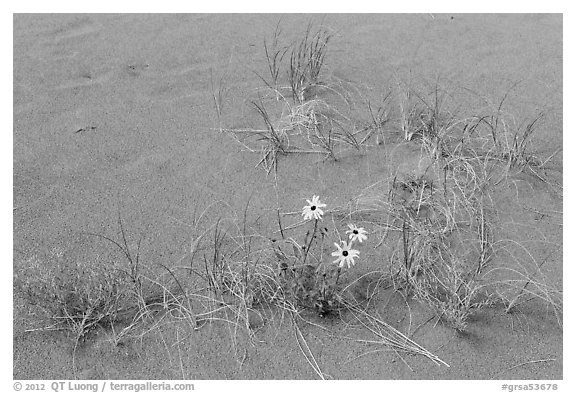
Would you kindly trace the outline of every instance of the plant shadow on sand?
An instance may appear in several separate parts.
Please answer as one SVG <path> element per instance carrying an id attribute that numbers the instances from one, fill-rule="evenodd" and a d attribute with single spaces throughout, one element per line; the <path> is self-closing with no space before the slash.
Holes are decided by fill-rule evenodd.
<path id="1" fill-rule="evenodd" d="M 187 241 L 180 256 L 169 263 L 150 260 L 142 254 L 146 239 L 133 233 L 118 208 L 116 233 L 85 232 L 78 235 L 97 243 L 103 253 L 89 262 L 58 252 L 26 259 L 15 268 L 15 305 L 27 312 L 22 335 L 67 343 L 59 354 L 71 367 L 58 376 L 85 379 L 146 379 L 301 378 L 337 379 L 359 377 L 358 364 L 367 361 L 390 369 L 390 378 L 455 378 L 448 369 L 454 365 L 462 371 L 474 366 L 471 358 L 456 366 L 462 350 L 486 357 L 494 346 L 528 343 L 527 335 L 544 336 L 547 329 L 562 333 L 562 290 L 550 278 L 550 261 L 561 261 L 561 246 L 537 231 L 538 224 L 513 218 L 524 211 L 553 222 L 559 213 L 528 205 L 518 190 L 524 186 L 562 202 L 560 146 L 543 153 L 536 151 L 534 139 L 548 113 L 542 109 L 523 121 L 506 110 L 516 84 L 501 98 L 472 110 L 459 105 L 458 94 L 439 78 L 430 83 L 394 76 L 390 86 L 377 89 L 335 77 L 328 68 L 329 48 L 338 35 L 330 29 L 309 24 L 297 40 L 285 43 L 280 22 L 271 36 L 263 41 L 265 73 L 255 72 L 262 85 L 241 91 L 227 85 L 229 78 L 211 73 L 211 103 L 215 112 L 213 131 L 238 144 L 271 186 L 265 199 L 252 193 L 241 210 L 223 198 L 195 205 L 194 211 L 177 219 L 187 227 Z M 292 166 L 341 167 L 378 157 L 379 170 L 354 180 L 350 196 L 320 180 L 309 186 L 310 194 L 285 195 Z M 561 352 L 548 357 L 519 362 L 485 376 L 467 370 L 460 378 L 522 378 L 526 369 L 542 363 L 562 364 Z M 493 338 L 492 329 L 508 332 Z M 168 361 L 159 369 L 156 356 Z M 537 237 L 527 240 L 525 232 Z M 204 353 L 200 367 L 198 353 Z"/>

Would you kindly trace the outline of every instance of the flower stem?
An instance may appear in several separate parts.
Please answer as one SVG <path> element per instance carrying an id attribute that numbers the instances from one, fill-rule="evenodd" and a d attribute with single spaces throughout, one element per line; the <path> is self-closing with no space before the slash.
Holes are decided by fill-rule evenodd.
<path id="1" fill-rule="evenodd" d="M 302 264 L 305 264 L 306 259 L 313 240 L 317 229 L 318 219 L 315 219 L 314 228 L 308 244 L 306 247 Z"/>

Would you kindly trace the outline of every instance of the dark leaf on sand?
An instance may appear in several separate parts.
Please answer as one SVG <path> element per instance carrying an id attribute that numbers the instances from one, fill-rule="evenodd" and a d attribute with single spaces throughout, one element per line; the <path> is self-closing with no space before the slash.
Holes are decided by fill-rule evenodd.
<path id="1" fill-rule="evenodd" d="M 79 129 L 74 132 L 74 133 L 78 133 L 82 132 L 95 130 L 98 127 L 94 126 L 88 126 L 80 128 Z"/>

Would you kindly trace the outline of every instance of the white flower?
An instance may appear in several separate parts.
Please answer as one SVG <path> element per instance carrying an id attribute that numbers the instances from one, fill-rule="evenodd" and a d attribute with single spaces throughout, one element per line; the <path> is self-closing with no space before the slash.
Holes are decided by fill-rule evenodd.
<path id="1" fill-rule="evenodd" d="M 353 224 L 348 224 L 349 230 L 346 231 L 347 234 L 349 234 L 349 239 L 352 241 L 358 241 L 361 243 L 368 238 L 366 237 L 367 232 L 364 228 L 360 228 Z"/>
<path id="2" fill-rule="evenodd" d="M 332 263 L 339 263 L 339 267 L 342 268 L 346 262 L 348 269 L 355 264 L 354 258 L 359 257 L 359 251 L 350 248 L 352 243 L 348 244 L 346 241 L 342 241 L 343 246 L 341 247 L 336 243 L 333 244 L 337 247 L 337 251 L 333 252 L 331 255 L 335 257 L 339 257 Z"/>
<path id="3" fill-rule="evenodd" d="M 317 220 L 322 219 L 322 215 L 325 213 L 321 209 L 322 207 L 326 207 L 326 204 L 321 203 L 319 200 L 319 196 L 313 196 L 311 201 L 307 199 L 308 205 L 302 209 L 302 214 L 305 220 L 309 220 L 313 218 Z"/>

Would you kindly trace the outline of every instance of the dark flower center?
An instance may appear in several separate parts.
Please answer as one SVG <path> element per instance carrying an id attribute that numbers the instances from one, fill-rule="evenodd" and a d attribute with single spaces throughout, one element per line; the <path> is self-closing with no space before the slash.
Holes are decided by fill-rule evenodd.
<path id="1" fill-rule="evenodd" d="M 315 207 L 314 205 L 310 207 L 310 210 L 313 211 L 316 209 L 316 205 Z"/>
<path id="2" fill-rule="evenodd" d="M 356 234 L 357 236 L 358 232 L 357 230 L 353 230 L 353 234 Z"/>
<path id="3" fill-rule="evenodd" d="M 348 256 L 348 251 L 344 250 L 342 253 L 342 254 L 344 257 Z"/>

